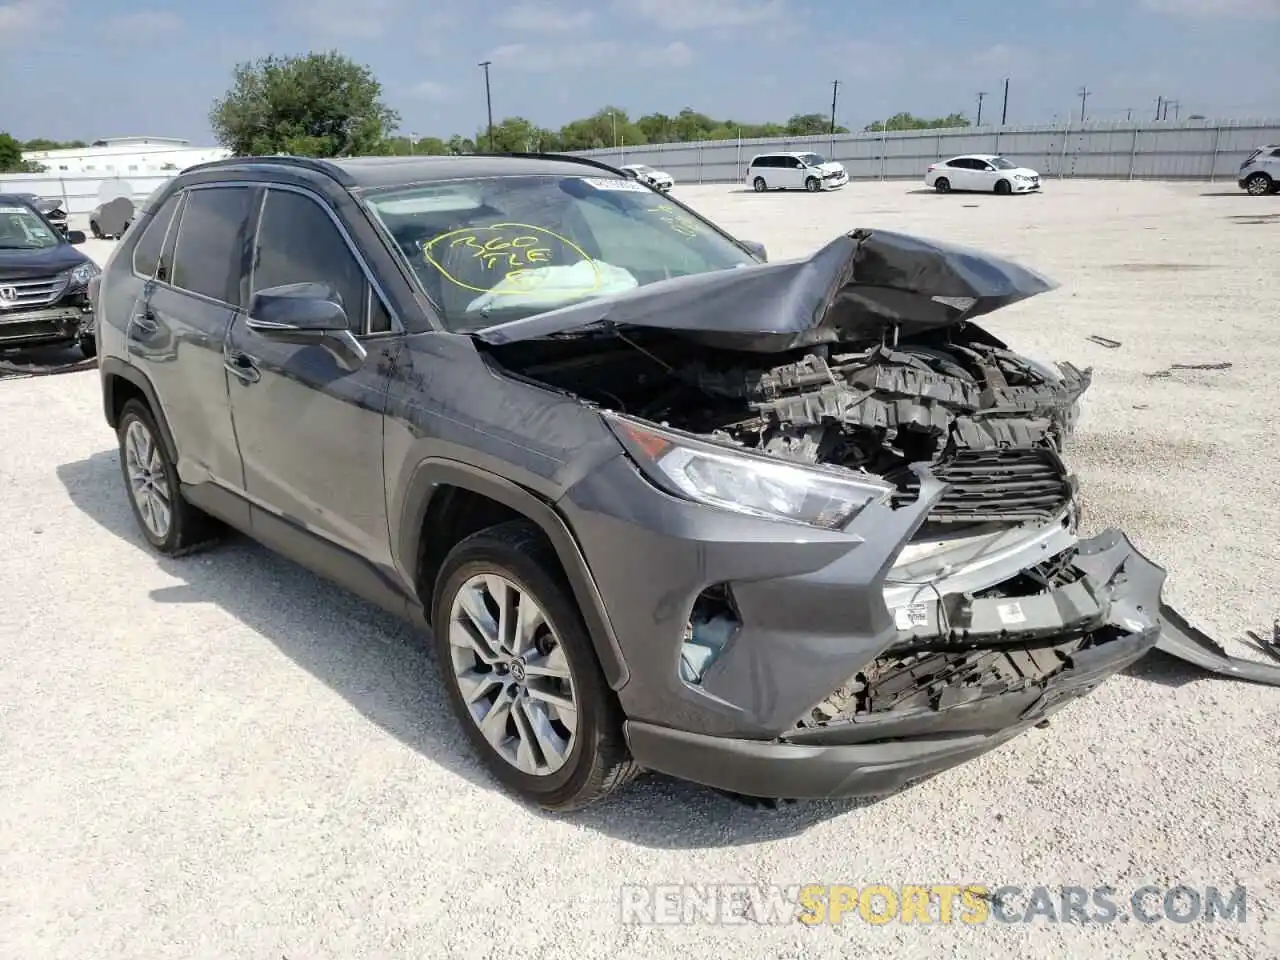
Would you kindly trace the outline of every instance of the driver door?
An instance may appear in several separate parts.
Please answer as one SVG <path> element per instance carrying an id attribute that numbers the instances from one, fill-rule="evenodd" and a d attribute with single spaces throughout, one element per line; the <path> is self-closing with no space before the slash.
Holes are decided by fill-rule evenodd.
<path id="1" fill-rule="evenodd" d="M 786 167 L 781 172 L 785 178 L 785 186 L 789 189 L 803 189 L 806 173 L 806 169 L 799 157 L 790 156 L 783 158 Z"/>
<path id="2" fill-rule="evenodd" d="M 303 189 L 272 185 L 265 190 L 254 233 L 248 307 L 232 323 L 225 354 L 232 418 L 244 466 L 245 492 L 255 507 L 254 534 L 286 551 L 300 542 L 298 531 L 313 535 L 318 556 L 325 542 L 339 549 L 327 563 L 333 566 L 352 554 L 378 565 L 390 563 L 383 467 L 383 416 L 390 370 L 400 338 L 390 335 L 391 317 L 342 228 L 323 199 Z M 254 292 L 299 282 L 327 282 L 337 290 L 358 349 L 337 350 L 323 340 L 296 342 L 250 328 Z"/>

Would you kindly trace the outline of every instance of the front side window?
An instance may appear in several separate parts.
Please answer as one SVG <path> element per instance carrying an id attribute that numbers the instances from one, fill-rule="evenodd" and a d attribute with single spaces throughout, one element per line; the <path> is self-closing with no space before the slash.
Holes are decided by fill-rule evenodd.
<path id="1" fill-rule="evenodd" d="M 800 160 L 807 166 L 819 166 L 826 162 L 822 155 L 814 153 L 807 153 L 800 156 Z"/>
<path id="2" fill-rule="evenodd" d="M 1008 159 L 1003 157 L 992 158 L 989 163 L 997 169 L 1007 170 L 1012 169 L 1016 169 L 1017 165 Z"/>
<path id="3" fill-rule="evenodd" d="M 356 259 L 333 221 L 315 200 L 301 194 L 285 190 L 269 189 L 263 207 L 252 274 L 252 294 L 273 287 L 306 282 L 323 282 L 331 286 L 339 303 L 346 311 L 352 330 L 360 332 L 363 322 L 366 279 Z"/>
<path id="4" fill-rule="evenodd" d="M 522 176 L 453 181 L 429 186 L 386 190 L 370 195 L 367 203 L 438 310 L 445 325 L 456 333 L 477 330 L 571 304 L 669 279 L 755 264 L 754 258 L 704 220 L 630 179 L 580 176 Z"/>
<path id="5" fill-rule="evenodd" d="M 38 250 L 52 248 L 63 242 L 56 230 L 51 229 L 44 219 L 31 207 L 21 203 L 7 203 L 0 206 L 0 249 L 13 250 Z"/>
<path id="6" fill-rule="evenodd" d="M 211 187 L 190 190 L 181 219 L 175 248 L 170 282 L 181 288 L 228 304 L 239 305 L 242 270 L 242 241 L 254 194 L 248 187 Z"/>

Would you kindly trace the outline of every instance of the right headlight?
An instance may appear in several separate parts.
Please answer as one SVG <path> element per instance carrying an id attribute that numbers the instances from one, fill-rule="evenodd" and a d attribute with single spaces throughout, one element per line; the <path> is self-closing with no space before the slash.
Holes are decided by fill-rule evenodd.
<path id="1" fill-rule="evenodd" d="M 896 488 L 878 478 L 841 469 L 799 465 L 703 441 L 613 412 L 601 411 L 604 418 L 645 475 L 659 487 L 676 496 L 715 507 L 762 518 L 781 519 L 831 530 L 841 529 L 867 505 L 888 503 Z"/>

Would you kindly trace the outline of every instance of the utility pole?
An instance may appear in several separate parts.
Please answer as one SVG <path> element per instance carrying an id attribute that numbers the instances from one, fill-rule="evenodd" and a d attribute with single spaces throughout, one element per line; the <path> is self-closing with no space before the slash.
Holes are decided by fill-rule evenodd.
<path id="1" fill-rule="evenodd" d="M 494 150 L 493 127 L 493 117 L 491 96 L 489 67 L 491 66 L 491 61 L 485 61 L 478 64 L 484 71 L 485 79 L 485 86 L 488 120 L 488 150 L 491 154 Z"/>
<path id="2" fill-rule="evenodd" d="M 1085 119 L 1085 107 L 1086 101 L 1090 93 L 1083 85 L 1078 92 L 1078 94 L 1081 98 L 1081 108 L 1080 121 L 1083 123 Z"/>
<path id="3" fill-rule="evenodd" d="M 1004 82 L 1004 89 L 1001 120 L 1001 126 L 1005 125 L 1007 120 L 1007 113 L 1009 93 L 1009 78 L 1006 78 Z"/>
<path id="4" fill-rule="evenodd" d="M 838 88 L 840 84 L 840 80 L 835 80 L 832 85 L 833 87 L 833 94 L 831 110 L 830 135 L 834 135 L 836 123 L 836 111 Z"/>
<path id="5" fill-rule="evenodd" d="M 1127 108 L 1126 113 L 1126 121 L 1132 121 L 1132 108 Z"/>
<path id="6" fill-rule="evenodd" d="M 1161 96 L 1157 98 L 1156 107 L 1155 120 L 1158 121 L 1161 119 L 1161 110 L 1165 99 Z"/>
<path id="7" fill-rule="evenodd" d="M 977 95 L 978 100 L 977 107 L 977 114 L 975 126 L 980 127 L 981 125 L 983 101 L 988 94 L 984 91 L 980 91 Z"/>
<path id="8" fill-rule="evenodd" d="M 1171 105 L 1173 107 L 1175 116 L 1174 115 L 1175 122 L 1178 118 L 1180 105 L 1178 101 L 1166 101 L 1165 110 L 1165 116 L 1167 120 L 1168 107 Z"/>

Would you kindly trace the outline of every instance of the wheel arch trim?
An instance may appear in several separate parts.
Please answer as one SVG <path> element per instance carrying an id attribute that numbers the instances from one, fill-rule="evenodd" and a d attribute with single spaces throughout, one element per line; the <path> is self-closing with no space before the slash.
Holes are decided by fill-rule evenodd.
<path id="1" fill-rule="evenodd" d="M 401 564 L 416 571 L 424 524 L 434 495 L 441 486 L 454 486 L 491 499 L 508 507 L 537 525 L 547 537 L 559 560 L 585 623 L 609 686 L 617 692 L 629 681 L 629 671 L 601 595 L 584 555 L 568 525 L 552 505 L 519 484 L 460 461 L 435 457 L 422 460 L 414 469 L 405 492 L 396 552 Z"/>
<path id="2" fill-rule="evenodd" d="M 103 404 L 105 420 L 112 429 L 117 429 L 119 424 L 115 415 L 115 377 L 127 381 L 139 390 L 145 398 L 161 435 L 161 440 L 172 463 L 178 463 L 177 446 L 154 387 L 144 373 L 135 366 L 115 357 L 102 357 L 99 364 L 103 390 Z"/>

